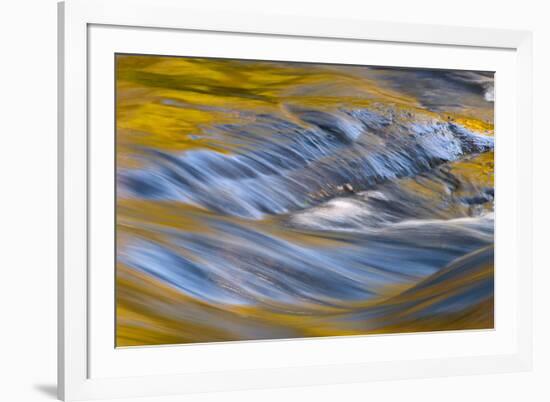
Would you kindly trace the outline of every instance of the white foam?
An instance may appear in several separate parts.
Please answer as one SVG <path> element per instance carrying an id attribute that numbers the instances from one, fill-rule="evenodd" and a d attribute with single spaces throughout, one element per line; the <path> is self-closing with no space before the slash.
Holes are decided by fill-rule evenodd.
<path id="1" fill-rule="evenodd" d="M 494 102 L 494 86 L 488 86 L 485 91 L 484 96 L 485 100 L 489 102 Z"/>

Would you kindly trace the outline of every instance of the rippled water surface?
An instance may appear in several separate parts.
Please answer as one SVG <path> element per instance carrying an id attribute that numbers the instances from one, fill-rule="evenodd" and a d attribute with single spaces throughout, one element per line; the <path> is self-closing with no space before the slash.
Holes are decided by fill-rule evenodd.
<path id="1" fill-rule="evenodd" d="M 117 216 L 117 346 L 126 346 L 425 331 L 493 328 L 494 158 L 493 106 L 493 73 L 462 71 L 440 71 L 354 66 L 130 55 L 117 55 Z"/>

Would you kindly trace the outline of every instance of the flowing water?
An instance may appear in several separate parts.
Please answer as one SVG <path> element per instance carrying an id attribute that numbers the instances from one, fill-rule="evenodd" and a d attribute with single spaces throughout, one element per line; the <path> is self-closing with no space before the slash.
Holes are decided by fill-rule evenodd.
<path id="1" fill-rule="evenodd" d="M 117 346 L 123 346 L 482 328 L 493 328 L 493 214 L 494 196 L 493 75 L 481 72 L 443 71 L 171 57 L 119 55 L 117 59 Z"/>

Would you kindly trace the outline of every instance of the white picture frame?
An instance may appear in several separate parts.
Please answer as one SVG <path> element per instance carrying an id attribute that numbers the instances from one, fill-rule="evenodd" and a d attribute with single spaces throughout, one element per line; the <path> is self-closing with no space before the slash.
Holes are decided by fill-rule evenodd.
<path id="1" fill-rule="evenodd" d="M 530 369 L 532 357 L 531 322 L 531 274 L 532 215 L 531 152 L 532 38 L 530 32 L 487 29 L 346 20 L 325 20 L 298 16 L 227 14 L 215 14 L 196 8 L 191 9 L 179 0 L 69 0 L 59 4 L 59 246 L 58 390 L 60 398 L 66 400 L 153 396 L 197 392 L 368 381 L 373 380 L 506 372 Z M 113 336 L 109 321 L 98 318 L 111 301 L 100 304 L 94 294 L 111 292 L 113 284 L 95 269 L 97 249 L 90 249 L 90 240 L 98 235 L 89 212 L 103 195 L 92 179 L 102 174 L 94 162 L 105 156 L 91 151 L 103 140 L 112 125 L 109 116 L 109 75 L 101 72 L 101 58 L 120 50 L 187 54 L 181 42 L 186 36 L 210 35 L 240 37 L 223 50 L 228 57 L 236 53 L 244 39 L 253 48 L 269 42 L 269 48 L 283 48 L 278 41 L 298 43 L 287 48 L 290 60 L 297 59 L 290 52 L 306 39 L 312 47 L 333 46 L 333 59 L 345 56 L 347 47 L 370 46 L 372 60 L 392 66 L 406 61 L 407 65 L 441 67 L 458 65 L 463 68 L 494 65 L 504 79 L 497 86 L 497 137 L 496 188 L 511 201 L 496 206 L 496 226 L 505 229 L 502 236 L 496 235 L 497 269 L 508 272 L 501 282 L 497 275 L 497 310 L 499 302 L 498 287 L 510 302 L 492 334 L 478 332 L 374 337 L 347 337 L 343 340 L 336 339 L 232 343 L 208 348 L 200 346 L 144 348 L 121 352 L 108 343 Z M 455 353 L 429 354 L 420 346 L 413 355 L 399 354 L 398 350 L 430 344 L 435 348 L 456 345 Z M 200 370 L 187 369 L 175 359 L 167 361 L 172 353 L 187 353 L 188 361 L 204 356 Z M 349 352 L 371 347 L 382 351 L 394 344 L 396 355 L 367 359 L 360 353 Z M 318 357 L 320 349 L 336 350 L 339 358 Z M 252 356 L 262 356 L 263 364 L 243 357 L 239 363 L 230 363 L 235 356 Z M 433 51 L 445 57 L 438 65 L 428 55 Z M 225 355 L 227 364 L 215 364 L 214 355 Z M 302 58 L 318 59 L 312 51 Z M 164 369 L 154 371 L 159 362 L 163 362 Z M 282 361 L 273 356 L 293 356 Z M 403 52 L 388 51 L 382 48 L 399 49 Z M 508 96 L 500 103 L 499 94 Z M 268 56 L 257 49 L 254 54 Z M 423 61 L 414 58 L 424 54 Z"/>

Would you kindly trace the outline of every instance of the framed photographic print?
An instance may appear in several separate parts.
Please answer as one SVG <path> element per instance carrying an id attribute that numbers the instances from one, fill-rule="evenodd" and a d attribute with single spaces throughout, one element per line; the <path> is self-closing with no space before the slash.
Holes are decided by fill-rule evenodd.
<path id="1" fill-rule="evenodd" d="M 59 233 L 59 393 L 64 400 L 164 395 L 180 393 L 528 370 L 531 364 L 531 120 L 531 36 L 528 32 L 360 21 L 329 21 L 294 16 L 219 14 L 186 8 L 177 1 L 102 1 L 70 0 L 60 4 Z"/>

